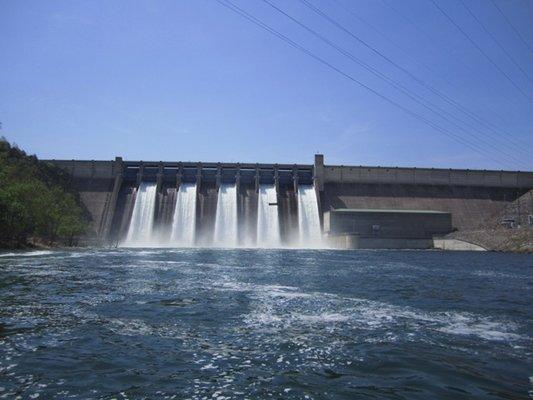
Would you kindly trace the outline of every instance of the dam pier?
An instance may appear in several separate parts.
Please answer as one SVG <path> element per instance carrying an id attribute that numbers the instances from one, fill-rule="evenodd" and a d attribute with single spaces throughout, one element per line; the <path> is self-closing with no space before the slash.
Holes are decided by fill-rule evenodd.
<path id="1" fill-rule="evenodd" d="M 525 225 L 533 223 L 533 172 L 484 170 L 351 166 L 324 165 L 324 155 L 316 154 L 313 164 L 273 164 L 129 161 L 118 157 L 111 161 L 46 160 L 70 172 L 72 186 L 78 191 L 91 217 L 91 230 L 86 241 L 95 244 L 119 244 L 127 246 L 161 246 L 178 247 L 201 246 L 236 247 L 432 248 L 436 239 L 455 231 L 472 230 L 504 215 L 506 220 Z"/>

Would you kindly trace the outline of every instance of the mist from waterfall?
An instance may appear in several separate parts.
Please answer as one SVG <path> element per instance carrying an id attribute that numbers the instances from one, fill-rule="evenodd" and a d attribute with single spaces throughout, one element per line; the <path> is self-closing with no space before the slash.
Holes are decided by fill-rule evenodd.
<path id="1" fill-rule="evenodd" d="M 196 222 L 196 211 L 197 189 L 196 183 L 181 183 L 178 189 L 172 224 L 170 243 L 171 246 L 190 247 L 195 244 Z"/>
<path id="2" fill-rule="evenodd" d="M 275 185 L 265 185 L 261 184 L 259 188 L 258 197 L 257 230 L 257 247 L 272 248 L 281 247 L 280 229 L 279 222 L 277 198 L 277 193 Z"/>
<path id="3" fill-rule="evenodd" d="M 238 220 L 237 197 L 237 191 L 236 184 L 221 184 L 218 191 L 218 195 L 215 222 L 214 245 L 218 247 L 236 247 L 238 244 Z"/>
<path id="4" fill-rule="evenodd" d="M 323 247 L 323 241 L 321 229 L 318 204 L 316 192 L 314 186 L 310 185 L 299 185 L 298 190 L 298 217 L 299 239 L 299 245 L 302 247 Z"/>
<path id="5" fill-rule="evenodd" d="M 153 182 L 141 182 L 136 192 L 134 207 L 126 239 L 124 245 L 129 246 L 146 246 L 150 245 L 153 237 L 153 229 L 155 212 L 157 184 Z"/>

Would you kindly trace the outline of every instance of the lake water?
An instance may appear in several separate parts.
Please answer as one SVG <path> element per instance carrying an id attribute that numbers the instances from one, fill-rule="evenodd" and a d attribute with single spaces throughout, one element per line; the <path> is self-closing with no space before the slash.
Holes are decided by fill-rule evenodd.
<path id="1" fill-rule="evenodd" d="M 533 255 L 468 252 L 394 251 L 218 250 L 113 249 L 102 250 L 7 253 L 0 254 L 0 398 L 149 399 L 334 399 L 527 398 L 533 386 Z"/>

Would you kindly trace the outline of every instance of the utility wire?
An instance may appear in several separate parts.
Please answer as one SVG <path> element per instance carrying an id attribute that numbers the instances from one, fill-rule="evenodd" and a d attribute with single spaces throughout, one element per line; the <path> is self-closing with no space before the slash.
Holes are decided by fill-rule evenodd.
<path id="1" fill-rule="evenodd" d="M 369 27 L 380 35 L 399 50 L 412 61 L 417 64 L 424 67 L 428 71 L 434 75 L 440 75 L 440 78 L 448 84 L 456 88 L 456 85 L 452 82 L 445 76 L 434 69 L 427 64 L 417 59 L 410 54 L 408 50 L 403 47 L 396 41 L 390 38 L 390 37 L 377 27 L 363 18 L 341 2 L 340 0 L 333 0 L 336 4 L 346 12 L 356 19 Z M 392 9 L 397 12 L 398 11 L 387 4 L 382 0 L 386 5 Z"/>
<path id="2" fill-rule="evenodd" d="M 339 46 L 308 26 L 278 7 L 268 0 L 261 0 L 265 3 L 319 39 L 371 73 L 381 79 L 384 80 L 416 102 L 441 118 L 447 121 L 467 134 L 478 140 L 495 151 L 504 155 L 509 159 L 523 166 L 527 166 L 522 161 L 511 154 L 482 138 L 480 138 L 466 130 L 455 122 L 454 119 L 472 128 L 482 135 L 485 134 L 469 124 L 443 109 L 420 96 L 381 72 L 359 59 L 351 53 Z M 498 145 L 506 145 L 506 143 L 502 142 L 497 137 Z"/>
<path id="3" fill-rule="evenodd" d="M 464 120 L 454 117 L 470 128 L 483 135 L 486 135 L 490 137 L 495 141 L 502 143 L 501 140 L 507 140 L 506 144 L 515 151 L 521 152 L 528 157 L 532 157 L 532 153 L 528 149 L 527 145 L 519 144 L 515 142 L 513 136 L 509 133 L 504 131 L 500 128 L 496 127 L 485 121 L 458 103 L 448 98 L 445 94 L 441 93 L 435 89 L 434 93 L 441 94 L 440 98 L 444 100 L 462 113 L 487 129 L 482 132 L 479 128 Z M 418 61 L 412 57 L 396 43 L 377 28 L 359 16 L 351 10 L 343 5 L 339 0 L 334 0 L 341 8 L 358 20 L 369 26 L 402 51 L 415 62 L 423 66 L 429 71 L 436 75 L 437 73 L 424 63 Z M 413 24 L 408 18 L 404 16 L 397 10 L 382 0 L 385 5 L 392 9 L 402 17 L 412 24 Z M 450 113 L 436 106 L 438 108 L 447 115 L 451 115 Z M 455 87 L 451 82 L 446 79 L 445 80 L 448 84 Z M 504 133 L 508 138 L 501 137 L 501 133 Z"/>
<path id="4" fill-rule="evenodd" d="M 406 74 L 414 80 L 460 111 L 466 114 L 471 118 L 480 121 L 481 119 L 457 102 L 419 78 L 387 56 L 372 46 L 334 19 L 332 18 L 320 9 L 312 4 L 307 0 L 300 0 L 303 4 L 338 28 L 343 31 L 376 54 Z M 508 139 L 511 144 L 512 142 L 519 151 L 523 151 L 524 147 Z"/>
<path id="5" fill-rule="evenodd" d="M 518 64 L 514 58 L 497 39 L 486 27 L 476 16 L 468 6 L 464 0 L 460 0 L 462 4 L 475 21 L 480 25 L 487 35 L 489 35 L 491 38 L 497 45 L 507 56 L 511 61 L 524 75 L 528 80 L 531 80 L 527 72 Z"/>
<path id="6" fill-rule="evenodd" d="M 494 6 L 499 12 L 507 23 L 526 47 L 528 48 L 530 53 L 533 53 L 533 49 L 531 47 L 520 33 L 514 26 L 494 0 L 490 0 Z"/>
<path id="7" fill-rule="evenodd" d="M 392 10 L 397 14 L 416 30 L 418 34 L 422 37 L 426 37 L 428 33 L 421 28 L 420 29 L 420 24 L 416 23 L 409 17 L 403 13 L 397 8 L 391 4 L 388 0 L 380 0 L 383 4 Z M 445 51 L 450 57 L 455 58 L 457 55 L 446 46 L 441 46 L 437 49 L 441 52 Z M 462 67 L 467 70 L 475 76 L 479 75 L 479 71 L 472 68 L 469 64 L 463 63 Z M 510 98 L 505 92 L 499 96 L 505 99 L 510 102 L 516 105 L 517 104 L 515 98 Z M 481 77 L 486 83 L 490 83 L 486 77 Z M 432 49 L 435 43 L 431 43 Z M 425 39 L 431 41 L 431 39 Z M 498 115 L 501 119 L 503 118 Z"/>
<path id="8" fill-rule="evenodd" d="M 422 116 L 410 110 L 393 100 L 373 89 L 355 78 L 299 44 L 295 42 L 288 37 L 271 27 L 228 0 L 215 0 L 221 5 L 239 15 L 293 47 L 334 71 L 345 78 L 362 87 L 382 99 L 400 109 L 411 116 L 423 122 L 427 125 L 458 142 L 468 147 L 475 152 L 486 157 L 499 164 L 503 164 L 500 160 L 494 159 L 492 155 L 485 150 L 480 148 L 461 137 L 433 123 Z"/>
<path id="9" fill-rule="evenodd" d="M 470 110 L 456 102 L 450 98 L 445 99 L 456 107 L 455 108 L 464 113 L 487 129 L 498 135 L 503 134 L 508 137 L 509 141 L 514 144 L 517 148 L 524 149 L 528 149 L 528 144 L 524 142 L 506 130 L 489 121 L 484 119 Z M 425 32 L 420 29 L 413 21 L 393 6 L 386 0 L 382 0 L 383 3 L 414 27 L 421 35 L 425 35 Z M 472 69 L 465 65 L 472 73 L 476 72 Z M 451 57 L 454 54 L 449 53 Z M 441 94 L 445 97 L 448 97 L 444 94 Z"/>
<path id="10" fill-rule="evenodd" d="M 488 60 L 490 64 L 494 66 L 526 99 L 531 102 L 531 98 L 514 82 L 506 72 L 501 69 L 498 65 L 467 33 L 456 23 L 454 19 L 439 6 L 435 0 L 430 0 L 439 11 L 451 22 L 470 43 Z"/>

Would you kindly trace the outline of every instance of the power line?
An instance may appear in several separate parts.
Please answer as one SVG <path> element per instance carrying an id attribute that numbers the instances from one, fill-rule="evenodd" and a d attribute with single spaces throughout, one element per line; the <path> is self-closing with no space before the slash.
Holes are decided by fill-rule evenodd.
<path id="1" fill-rule="evenodd" d="M 508 80 L 525 98 L 531 101 L 531 98 L 510 78 L 508 74 L 503 71 L 493 59 L 472 39 L 454 20 L 451 16 L 447 13 L 437 4 L 435 0 L 430 0 L 439 11 L 457 28 L 460 32 L 480 53 Z"/>
<path id="2" fill-rule="evenodd" d="M 499 164 L 503 164 L 500 160 L 494 159 L 491 154 L 486 152 L 486 150 L 478 148 L 466 140 L 433 123 L 422 116 L 410 110 L 393 100 L 373 89 L 327 61 L 289 38 L 252 15 L 228 0 L 215 0 L 221 5 L 239 15 L 288 44 L 292 47 L 302 52 L 312 58 L 316 61 L 326 66 L 345 78 L 362 87 L 382 99 L 400 109 L 409 115 L 423 122 L 427 125 L 458 142 L 468 147 L 475 152 L 486 157 Z"/>
<path id="3" fill-rule="evenodd" d="M 489 121 L 484 119 L 475 113 L 469 110 L 465 107 L 456 102 L 452 98 L 447 98 L 447 101 L 460 111 L 474 120 L 495 134 L 503 134 L 509 138 L 507 139 L 519 149 L 527 149 L 529 145 L 509 132 L 501 127 Z M 423 37 L 426 33 L 420 29 L 418 25 L 392 5 L 386 0 L 381 0 L 383 4 L 384 4 L 405 20 Z M 476 72 L 467 65 L 463 65 L 473 73 Z M 449 56 L 454 56 L 450 51 Z M 497 115 L 492 109 L 491 112 Z M 445 98 L 446 95 L 442 94 Z"/>
<path id="4" fill-rule="evenodd" d="M 526 71 L 518 64 L 514 58 L 497 39 L 486 27 L 476 16 L 472 11 L 467 5 L 464 0 L 460 0 L 462 4 L 468 12 L 476 21 L 482 28 L 492 39 L 497 45 L 507 56 L 516 67 L 523 73 L 526 78 L 530 80 L 530 78 Z"/>
<path id="5" fill-rule="evenodd" d="M 365 24 L 379 34 L 398 49 L 412 61 L 417 64 L 422 66 L 430 72 L 435 75 L 440 75 L 441 79 L 451 86 L 455 86 L 449 79 L 429 66 L 429 65 L 419 60 L 414 57 L 397 42 L 392 39 L 381 30 L 357 14 L 352 10 L 346 6 L 339 0 L 333 0 L 337 5 L 356 19 Z M 398 11 L 387 4 L 383 1 L 384 3 L 395 11 Z"/>
<path id="6" fill-rule="evenodd" d="M 372 46 L 334 19 L 317 7 L 312 4 L 307 0 L 300 0 L 305 6 L 309 8 L 317 14 L 322 17 L 357 41 L 388 62 L 403 72 L 430 91 L 446 102 L 476 121 L 483 123 L 482 119 L 467 109 L 459 103 L 419 78 L 377 49 Z M 512 143 L 518 151 L 524 151 L 524 147 L 514 142 L 513 140 L 507 139 L 509 143 Z M 484 122 L 485 126 L 490 125 Z M 529 152 L 525 153 L 529 156 Z M 506 135 L 510 136 L 512 135 L 508 134 Z"/>
<path id="7" fill-rule="evenodd" d="M 520 33 L 514 26 L 494 0 L 490 0 L 494 6 L 499 12 L 507 23 L 526 47 L 529 49 L 530 53 L 533 53 L 533 50 L 527 42 Z"/>
<path id="8" fill-rule="evenodd" d="M 415 29 L 421 38 L 425 38 L 429 41 L 431 41 L 431 45 L 430 52 L 434 47 L 434 43 L 431 39 L 427 39 L 428 32 L 420 28 L 420 24 L 414 22 L 411 18 L 406 15 L 393 5 L 387 0 L 380 0 L 383 4 L 393 11 Z M 449 47 L 444 45 L 438 47 L 439 53 L 446 52 L 449 57 L 453 58 L 457 57 L 455 53 L 451 51 Z M 461 66 L 465 69 L 471 73 L 475 75 L 479 75 L 478 70 L 476 70 L 466 63 L 462 63 Z M 515 98 L 511 98 L 506 94 L 502 94 L 501 97 L 505 97 L 506 99 L 514 104 L 516 104 Z M 480 77 L 487 83 L 493 83 L 488 81 L 485 77 Z"/>
<path id="9" fill-rule="evenodd" d="M 484 138 L 480 138 L 473 134 L 468 132 L 461 126 L 457 124 L 454 119 L 470 127 L 482 135 L 485 134 L 464 121 L 420 96 L 368 64 L 354 56 L 354 55 L 336 44 L 308 26 L 278 7 L 268 0 L 261 0 L 272 8 L 300 26 L 322 41 L 342 54 L 374 75 L 390 84 L 396 89 L 400 91 L 417 103 L 421 105 L 439 117 L 449 122 L 459 129 L 495 150 L 496 152 L 504 155 L 511 160 L 525 166 L 519 159 L 491 143 Z M 497 138 L 498 144 L 508 145 Z"/>

